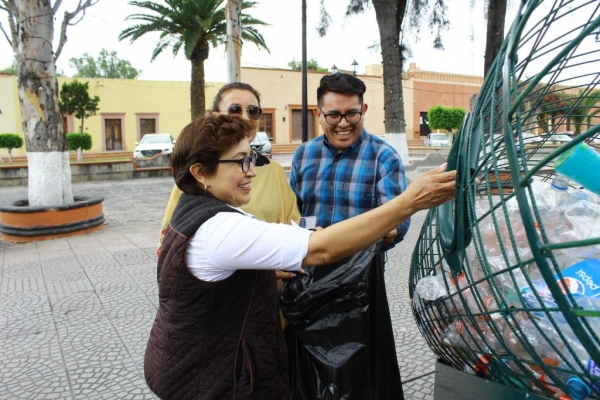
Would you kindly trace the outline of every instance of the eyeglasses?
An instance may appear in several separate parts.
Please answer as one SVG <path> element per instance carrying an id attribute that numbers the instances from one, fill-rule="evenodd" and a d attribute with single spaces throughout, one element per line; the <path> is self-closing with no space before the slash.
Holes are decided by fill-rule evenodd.
<path id="1" fill-rule="evenodd" d="M 217 163 L 235 163 L 239 164 L 241 168 L 244 173 L 248 172 L 251 163 L 254 167 L 256 164 L 257 156 L 257 152 L 252 152 L 250 156 L 239 159 L 218 160 Z"/>
<path id="2" fill-rule="evenodd" d="M 260 120 L 263 114 L 263 109 L 259 106 L 251 105 L 246 110 L 248 115 L 250 119 L 255 120 Z M 241 105 L 234 104 L 223 110 L 223 111 L 227 111 L 228 115 L 242 115 L 244 110 Z"/>
<path id="3" fill-rule="evenodd" d="M 342 122 L 342 118 L 345 118 L 348 124 L 357 124 L 362 119 L 363 112 L 357 111 L 351 111 L 344 114 L 336 113 L 331 113 L 327 114 L 323 112 L 323 110 L 319 108 L 325 119 L 328 124 L 333 125 L 337 125 Z"/>

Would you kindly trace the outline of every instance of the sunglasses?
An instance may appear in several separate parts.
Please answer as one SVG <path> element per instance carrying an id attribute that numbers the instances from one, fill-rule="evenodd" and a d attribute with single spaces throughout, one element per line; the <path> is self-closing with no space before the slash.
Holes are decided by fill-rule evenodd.
<path id="1" fill-rule="evenodd" d="M 255 120 L 260 120 L 263 114 L 263 109 L 259 106 L 252 105 L 247 108 L 246 111 L 250 119 Z M 234 104 L 223 110 L 223 111 L 227 111 L 228 115 L 242 115 L 244 110 L 241 105 Z"/>
<path id="2" fill-rule="evenodd" d="M 249 169 L 251 163 L 254 167 L 256 164 L 257 156 L 257 152 L 252 152 L 250 156 L 239 159 L 218 160 L 217 163 L 235 163 L 239 164 L 242 170 L 242 172 L 246 173 Z"/>

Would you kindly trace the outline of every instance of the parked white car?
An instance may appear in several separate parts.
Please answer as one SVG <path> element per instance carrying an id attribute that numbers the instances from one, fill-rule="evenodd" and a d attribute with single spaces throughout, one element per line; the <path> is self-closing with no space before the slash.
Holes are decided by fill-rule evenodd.
<path id="1" fill-rule="evenodd" d="M 271 140 L 268 136 L 266 132 L 257 132 L 257 133 L 254 139 L 250 144 L 252 149 L 257 152 L 271 158 L 272 154 Z"/>
<path id="2" fill-rule="evenodd" d="M 144 135 L 140 141 L 136 142 L 136 146 L 133 153 L 134 158 L 151 157 L 159 154 L 170 155 L 172 152 L 176 141 L 173 138 L 170 134 L 162 133 L 150 133 Z"/>
<path id="3" fill-rule="evenodd" d="M 427 147 L 436 147 L 449 146 L 449 140 L 448 136 L 444 134 L 434 133 L 430 133 L 424 141 L 424 146 Z"/>

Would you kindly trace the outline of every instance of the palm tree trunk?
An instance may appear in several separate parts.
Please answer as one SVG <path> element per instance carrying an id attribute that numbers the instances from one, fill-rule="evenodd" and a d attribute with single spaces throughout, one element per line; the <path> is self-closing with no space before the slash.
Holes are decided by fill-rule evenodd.
<path id="1" fill-rule="evenodd" d="M 192 121 L 205 115 L 205 83 L 204 60 L 207 58 L 192 57 L 191 62 L 192 66 L 190 91 L 191 99 L 191 115 Z"/>
<path id="2" fill-rule="evenodd" d="M 47 206 L 73 203 L 68 149 L 58 105 L 56 72 L 52 46 L 54 15 L 49 1 L 15 1 L 19 24 L 19 31 L 15 50 L 19 74 L 18 87 L 28 162 L 29 206 Z"/>

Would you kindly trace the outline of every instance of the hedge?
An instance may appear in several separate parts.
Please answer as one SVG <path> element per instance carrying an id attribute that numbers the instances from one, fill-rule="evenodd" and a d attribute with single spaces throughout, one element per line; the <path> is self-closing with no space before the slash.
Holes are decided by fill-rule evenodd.
<path id="1" fill-rule="evenodd" d="M 4 133 L 0 135 L 0 148 L 4 148 L 9 150 L 9 154 L 12 149 L 21 148 L 24 142 L 22 137 L 20 135 L 11 133 Z"/>
<path id="2" fill-rule="evenodd" d="M 83 150 L 90 150 L 92 146 L 92 139 L 90 134 L 86 133 L 80 134 L 82 133 L 67 133 L 67 138 L 69 146 L 69 150 L 78 150 L 79 147 Z"/>

